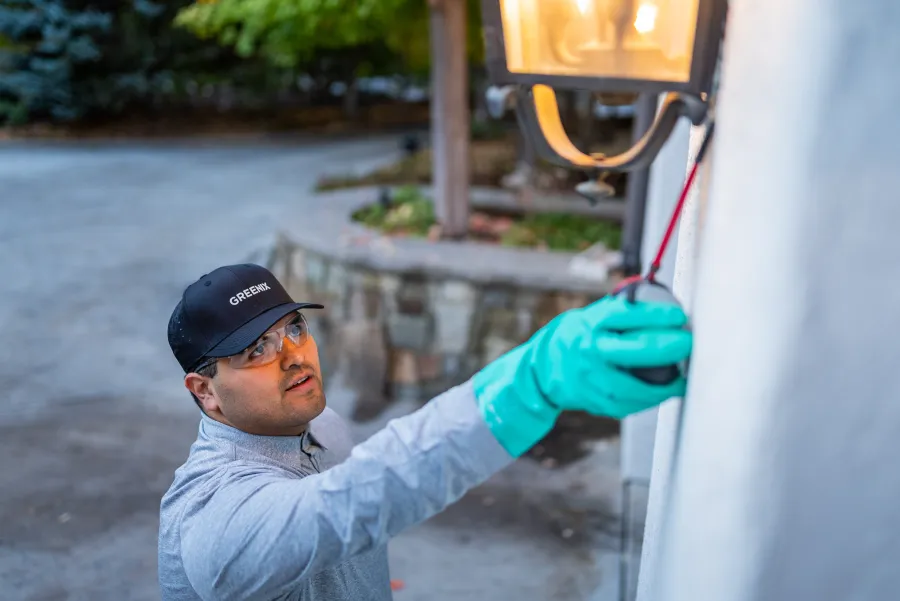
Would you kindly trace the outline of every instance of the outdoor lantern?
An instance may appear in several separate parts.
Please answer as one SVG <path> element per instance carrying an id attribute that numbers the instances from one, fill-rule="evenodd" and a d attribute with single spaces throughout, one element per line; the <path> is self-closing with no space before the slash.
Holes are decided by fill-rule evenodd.
<path id="1" fill-rule="evenodd" d="M 687 116 L 695 125 L 703 122 L 707 112 L 709 94 L 716 65 L 728 0 L 482 0 L 486 64 L 491 83 L 514 91 L 516 110 L 525 133 L 543 157 L 560 165 L 592 169 L 628 170 L 645 167 L 651 163 L 681 116 Z M 629 151 L 614 157 L 585 154 L 574 146 L 562 126 L 554 89 L 576 89 L 597 91 L 666 94 L 656 120 L 645 136 Z"/>

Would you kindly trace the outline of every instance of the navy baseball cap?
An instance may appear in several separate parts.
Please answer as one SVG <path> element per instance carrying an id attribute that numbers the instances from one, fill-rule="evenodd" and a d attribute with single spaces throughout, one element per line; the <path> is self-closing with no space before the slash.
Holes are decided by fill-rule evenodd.
<path id="1" fill-rule="evenodd" d="M 283 317 L 297 310 L 311 308 L 320 309 L 325 308 L 319 303 L 296 303 L 268 269 L 255 264 L 241 264 L 221 267 L 201 277 L 186 289 L 170 318 L 168 326 L 168 340 L 175 357 L 186 373 L 197 367 L 201 360 L 235 355 L 248 347 Z"/>

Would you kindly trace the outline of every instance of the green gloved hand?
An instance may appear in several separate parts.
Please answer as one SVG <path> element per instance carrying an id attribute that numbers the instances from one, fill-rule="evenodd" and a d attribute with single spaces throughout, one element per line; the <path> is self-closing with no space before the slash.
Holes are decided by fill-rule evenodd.
<path id="1" fill-rule="evenodd" d="M 531 339 L 486 366 L 473 377 L 475 395 L 480 409 L 492 432 L 511 455 L 518 457 L 548 434 L 562 410 L 582 410 L 593 414 L 621 418 L 684 394 L 687 383 L 683 377 L 668 385 L 651 385 L 623 370 L 628 368 L 661 366 L 683 362 L 691 355 L 693 336 L 685 327 L 688 318 L 678 305 L 649 302 L 629 302 L 622 296 L 605 297 L 586 307 L 564 312 L 534 334 Z"/>

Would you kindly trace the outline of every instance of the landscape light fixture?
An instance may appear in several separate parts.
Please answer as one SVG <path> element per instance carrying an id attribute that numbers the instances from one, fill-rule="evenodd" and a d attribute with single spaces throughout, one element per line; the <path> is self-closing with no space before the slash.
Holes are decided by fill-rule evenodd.
<path id="1" fill-rule="evenodd" d="M 505 86 L 503 94 L 494 89 L 489 99 L 494 116 L 514 104 L 524 134 L 543 158 L 558 165 L 588 170 L 628 171 L 648 167 L 664 144 L 682 115 L 697 126 L 705 121 L 724 26 L 727 0 L 481 0 L 487 72 L 492 86 Z M 630 150 L 615 156 L 585 153 L 574 146 L 563 126 L 554 89 L 665 94 L 655 120 L 645 135 Z"/>

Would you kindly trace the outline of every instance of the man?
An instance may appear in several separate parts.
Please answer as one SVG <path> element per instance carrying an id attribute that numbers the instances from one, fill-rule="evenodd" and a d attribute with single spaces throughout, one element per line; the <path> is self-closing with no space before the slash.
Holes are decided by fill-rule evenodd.
<path id="1" fill-rule="evenodd" d="M 317 348 L 300 310 L 324 308 L 319 304 L 294 302 L 269 271 L 253 264 L 217 268 L 187 288 L 169 320 L 169 344 L 185 372 L 184 383 L 202 410 L 198 438 L 162 501 L 159 543 L 159 576 L 163 601 L 210 600 L 387 600 L 391 598 L 386 547 L 389 538 L 441 511 L 544 438 L 563 410 L 580 410 L 620 418 L 684 393 L 684 379 L 664 386 L 650 385 L 628 373 L 627 368 L 661 366 L 684 361 L 690 354 L 692 342 L 684 313 L 678 307 L 606 297 L 590 306 L 561 313 L 525 343 L 485 367 L 469 381 L 438 396 L 416 412 L 395 420 L 366 441 L 352 447 L 345 424 L 326 406 Z"/>

